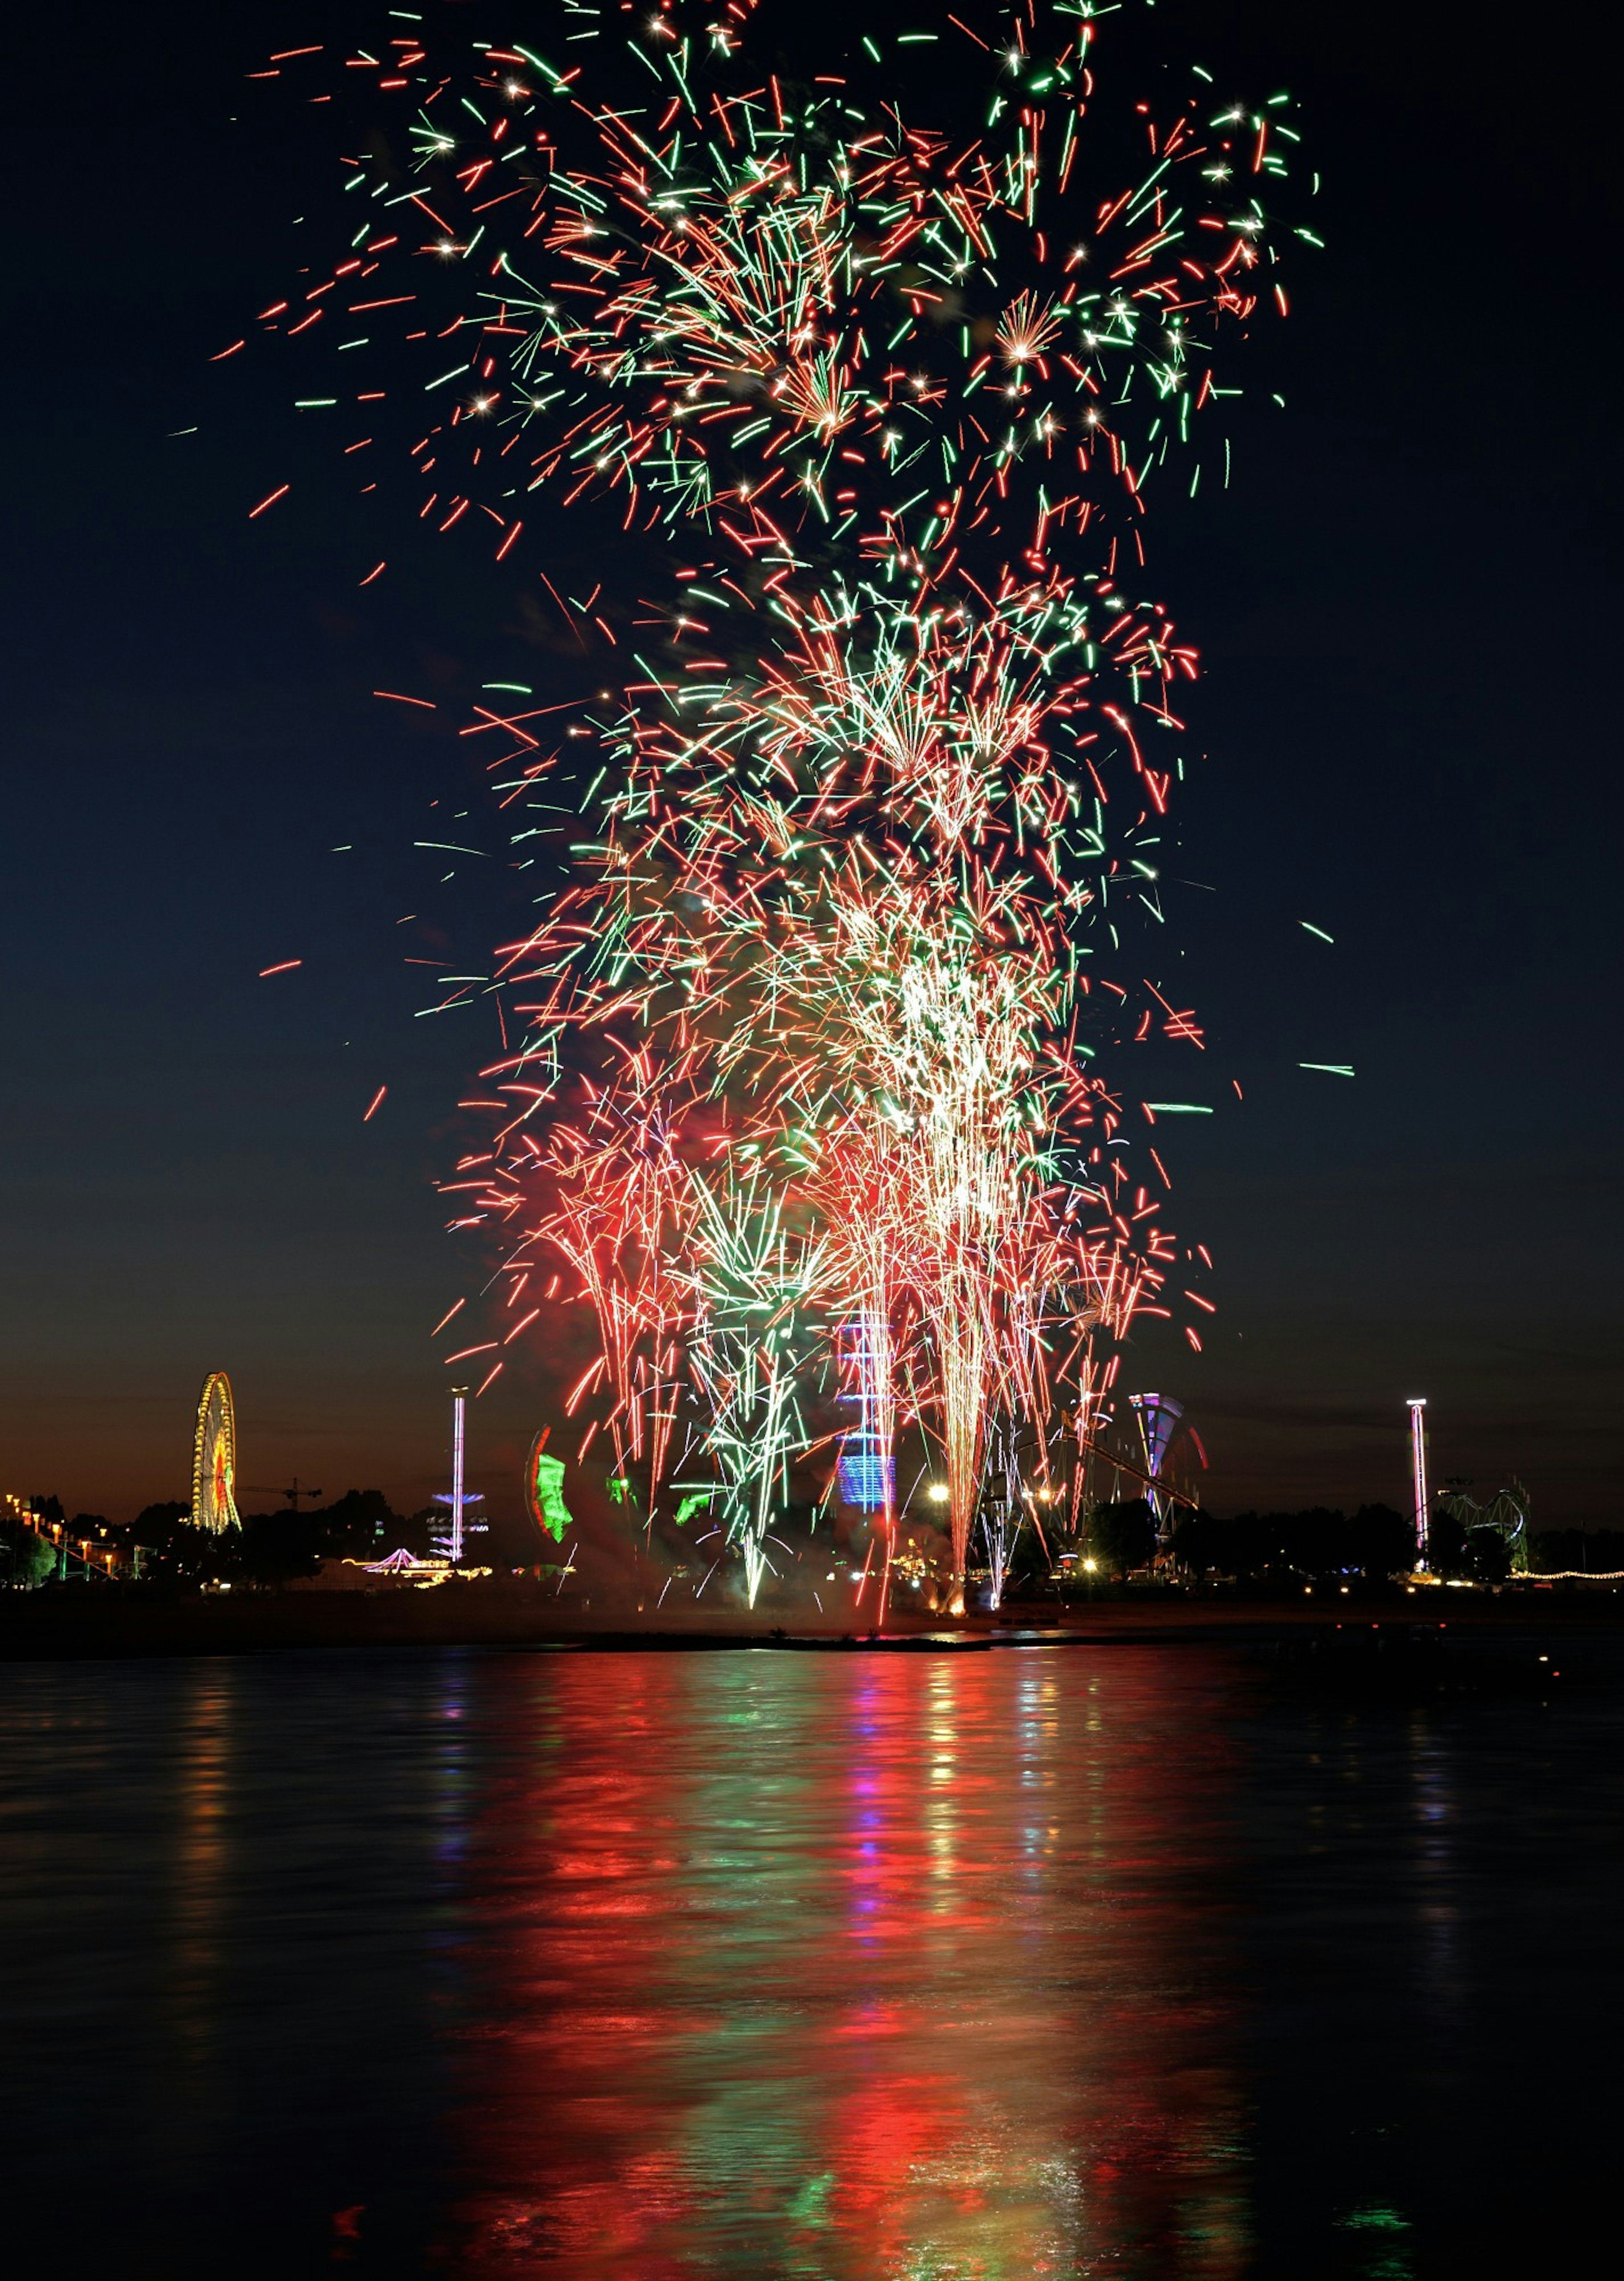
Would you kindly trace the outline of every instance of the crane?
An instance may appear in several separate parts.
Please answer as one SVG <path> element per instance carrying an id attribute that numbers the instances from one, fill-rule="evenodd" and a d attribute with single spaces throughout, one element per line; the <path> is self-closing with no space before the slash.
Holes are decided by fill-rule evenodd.
<path id="1" fill-rule="evenodd" d="M 279 1496 L 287 1498 L 289 1508 L 298 1513 L 301 1499 L 307 1498 L 313 1502 L 324 1493 L 320 1488 L 301 1488 L 297 1475 L 290 1486 L 278 1486 L 245 1484 L 241 1486 L 251 1493 Z"/>

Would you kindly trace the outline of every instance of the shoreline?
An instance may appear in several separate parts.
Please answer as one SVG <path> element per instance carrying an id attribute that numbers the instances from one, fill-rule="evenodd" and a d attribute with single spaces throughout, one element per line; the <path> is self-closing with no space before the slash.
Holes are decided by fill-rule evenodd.
<path id="1" fill-rule="evenodd" d="M 1613 1593 L 1519 1589 L 1493 1596 L 1458 1593 L 1295 1602 L 1192 1597 L 1105 1600 L 1079 1607 L 1033 1602 L 955 1619 L 891 1611 L 882 1632 L 847 1620 L 781 1610 L 661 1612 L 658 1620 L 624 1604 L 592 1609 L 537 1587 L 457 1585 L 429 1592 L 195 1594 L 136 1598 L 97 1589 L 0 1596 L 0 1661 L 12 1662 L 436 1648 L 578 1649 L 599 1651 L 700 1651 L 775 1648 L 791 1651 L 960 1652 L 1008 1646 L 1226 1644 L 1255 1649 L 1326 1643 L 1388 1651 L 1403 1646 L 1545 1637 L 1566 1646 L 1624 1635 L 1624 1597 Z"/>

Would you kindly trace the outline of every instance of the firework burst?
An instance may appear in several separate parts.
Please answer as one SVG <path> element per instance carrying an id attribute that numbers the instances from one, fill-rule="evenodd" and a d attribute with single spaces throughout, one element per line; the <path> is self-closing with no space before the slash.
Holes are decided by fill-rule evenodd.
<path id="1" fill-rule="evenodd" d="M 1184 1256 L 1123 1160 L 1124 1089 L 1102 1072 L 1119 1039 L 1200 1032 L 1120 965 L 1124 912 L 1155 899 L 1163 820 L 1183 765 L 1178 692 L 1196 668 L 1161 606 L 1141 600 L 1148 501 L 1228 462 L 1216 414 L 1228 349 L 1284 300 L 1272 197 L 1295 138 L 1287 102 L 1225 104 L 1204 72 L 1165 116 L 1138 107 L 1145 157 L 1127 185 L 1090 180 L 1100 29 L 1087 4 L 1017 9 L 885 44 L 871 33 L 794 85 L 752 61 L 752 10 L 658 6 L 634 26 L 562 0 L 541 43 L 416 32 L 345 63 L 412 118 L 350 163 L 367 213 L 333 277 L 263 321 L 307 337 L 342 306 L 379 384 L 356 391 L 422 491 L 421 518 L 446 534 L 496 524 L 495 552 L 518 576 L 566 507 L 660 549 L 667 591 L 554 597 L 616 692 L 572 712 L 568 757 L 522 717 L 485 712 L 521 815 L 576 783 L 566 875 L 497 978 L 519 1040 L 487 1073 L 505 1110 L 480 1173 L 480 1210 L 507 1236 L 504 1269 L 591 1306 L 599 1357 L 571 1397 L 653 1513 L 664 1494 L 708 1509 L 754 1600 L 770 1566 L 771 1521 L 822 1442 L 820 1388 L 859 1400 L 887 1565 L 896 1521 L 891 1454 L 903 1413 L 937 1438 L 945 1465 L 957 1599 L 990 1462 L 1011 1505 L 1023 1434 L 1043 1467 L 1059 1420 L 1087 1430 L 1122 1339 Z M 909 58 L 949 37 L 991 86 L 973 128 L 910 116 Z"/>

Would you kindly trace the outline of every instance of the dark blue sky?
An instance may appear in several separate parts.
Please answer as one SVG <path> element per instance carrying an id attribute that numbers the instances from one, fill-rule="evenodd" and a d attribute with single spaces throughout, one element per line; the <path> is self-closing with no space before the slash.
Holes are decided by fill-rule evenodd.
<path id="1" fill-rule="evenodd" d="M 1293 89 L 1304 103 L 1327 252 L 1298 267 L 1291 323 L 1259 345 L 1229 495 L 1156 526 L 1152 582 L 1206 661 L 1190 714 L 1210 761 L 1183 795 L 1179 874 L 1207 885 L 1173 905 L 1180 987 L 1208 1021 L 1210 1089 L 1239 1076 L 1246 1105 L 1169 1134 L 1180 1231 L 1212 1248 L 1221 1311 L 1202 1360 L 1149 1342 L 1127 1373 L 1183 1396 L 1212 1454 L 1215 1503 L 1404 1500 L 1405 1396 L 1430 1396 L 1438 1472 L 1530 1482 L 1538 1524 L 1612 1518 L 1620 1450 L 1618 738 L 1612 717 L 1620 491 L 1616 412 L 1618 194 L 1602 112 L 1618 61 L 1573 14 L 1516 47 L 1464 5 L 1421 6 L 1387 20 L 1257 1 L 1157 10 L 1169 50 Z M 3 1481 L 116 1515 L 186 1488 L 189 1403 L 206 1367 L 233 1372 L 246 1481 L 381 1486 L 414 1505 L 443 1480 L 445 1434 L 432 1325 L 483 1270 L 441 1231 L 459 1092 L 493 1042 L 483 1010 L 414 1019 L 441 949 L 483 955 L 522 908 L 499 865 L 462 864 L 452 882 L 412 845 L 483 794 L 451 723 L 477 683 L 564 673 L 514 586 L 426 547 L 364 593 L 355 582 L 379 553 L 347 481 L 288 408 L 302 378 L 283 358 L 207 362 L 287 282 L 331 174 L 321 123 L 244 82 L 267 51 L 375 21 L 327 2 L 139 15 L 69 2 L 25 27 L 11 147 L 5 987 Z M 511 1502 L 521 1443 L 550 1408 L 545 1354 L 501 1380 L 474 1423 L 475 1481 Z M 446 694 L 433 719 L 374 702 L 377 685 Z M 255 522 L 247 508 L 291 476 L 290 499 Z M 1352 1063 L 1353 1082 L 1298 1071 L 1311 1060 Z"/>

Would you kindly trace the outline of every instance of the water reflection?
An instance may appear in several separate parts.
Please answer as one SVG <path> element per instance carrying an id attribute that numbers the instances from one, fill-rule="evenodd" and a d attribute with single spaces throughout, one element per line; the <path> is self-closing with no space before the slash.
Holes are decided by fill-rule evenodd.
<path id="1" fill-rule="evenodd" d="M 220 1961 L 227 1874 L 227 1813 L 229 1796 L 235 1662 L 217 1658 L 190 1666 L 180 1716 L 174 1766 L 177 1817 L 173 1855 L 173 1945 L 166 1981 L 168 2024 L 174 2041 L 176 2079 L 200 2115 L 208 2111 L 219 2093 L 208 2078 L 220 2023 Z"/>
<path id="2" fill-rule="evenodd" d="M 466 2185 L 446 2247 L 460 2270 L 828 2277 L 1024 2277 L 1112 2269 L 1221 2277 L 1244 2270 L 1248 2250 L 1241 2094 L 1229 2061 L 1226 1921 L 1216 1881 L 1201 1879 L 1228 1759 L 1164 1659 L 1115 1670 L 1108 1694 L 1061 1656 L 916 1658 L 634 1657 L 539 1664 L 530 1683 L 524 1721 L 541 1754 L 532 1774 L 491 1790 L 476 1843 L 483 1918 L 473 1966 L 485 2025 L 460 2132 Z"/>
<path id="3" fill-rule="evenodd" d="M 227 1662 L 0 1667 L 0 2121 L 14 2240 L 38 2241 L 50 2274 L 276 2281 L 344 2269 L 360 2281 L 554 2275 L 563 2281 L 1020 2281 L 1110 2274 L 1139 2281 L 1449 2281 L 1543 2270 L 1553 2246 L 1613 2226 L 1608 2148 L 1624 2119 L 1614 2045 L 1624 2000 L 1624 1689 L 1555 1709 L 1517 1697 L 1412 1706 L 1279 1695 L 1218 1651 L 1034 1649 L 1009 1653 L 296 1656 Z"/>

